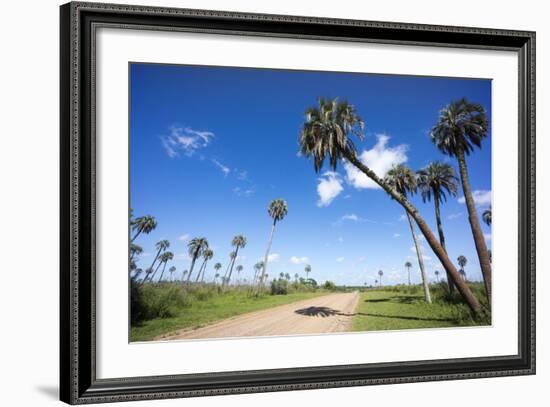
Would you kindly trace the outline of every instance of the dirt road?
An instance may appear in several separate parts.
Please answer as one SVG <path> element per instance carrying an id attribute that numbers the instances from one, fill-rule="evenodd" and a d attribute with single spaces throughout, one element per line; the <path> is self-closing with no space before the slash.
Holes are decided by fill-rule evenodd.
<path id="1" fill-rule="evenodd" d="M 241 315 L 215 323 L 211 325 L 193 330 L 184 330 L 155 338 L 157 340 L 200 339 L 209 338 L 219 338 L 253 336 L 288 335 L 350 331 L 352 315 L 359 299 L 359 292 L 351 293 L 338 293 L 310 299 Z"/>

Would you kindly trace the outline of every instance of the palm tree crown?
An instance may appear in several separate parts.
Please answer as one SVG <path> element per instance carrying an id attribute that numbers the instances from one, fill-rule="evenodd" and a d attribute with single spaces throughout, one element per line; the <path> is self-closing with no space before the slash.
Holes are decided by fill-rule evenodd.
<path id="1" fill-rule="evenodd" d="M 131 227 L 136 233 L 132 239 L 132 241 L 141 233 L 149 233 L 157 227 L 157 223 L 154 217 L 150 215 L 144 215 L 146 216 L 139 217 L 132 221 L 131 222 Z"/>
<path id="2" fill-rule="evenodd" d="M 467 258 L 465 256 L 461 255 L 457 258 L 457 261 L 461 268 L 465 268 L 464 267 L 467 263 Z"/>
<path id="3" fill-rule="evenodd" d="M 170 247 L 170 242 L 167 240 L 162 240 L 156 243 L 156 248 L 159 250 L 165 251 L 166 249 Z"/>
<path id="4" fill-rule="evenodd" d="M 193 257 L 199 257 L 200 254 L 209 247 L 208 241 L 205 237 L 202 237 L 198 238 L 194 238 L 189 241 L 188 246 L 189 255 Z"/>
<path id="5" fill-rule="evenodd" d="M 407 268 L 411 268 L 412 267 L 412 263 L 408 261 L 407 261 L 404 266 Z"/>
<path id="6" fill-rule="evenodd" d="M 275 223 L 283 219 L 287 215 L 288 211 L 288 207 L 286 201 L 279 199 L 275 199 L 269 204 L 268 211 L 269 214 Z M 245 242 L 246 244 L 246 239 Z"/>
<path id="7" fill-rule="evenodd" d="M 416 192 L 417 188 L 417 181 L 415 173 L 408 167 L 404 165 L 400 164 L 398 165 L 394 165 L 387 173 L 385 177 L 385 181 L 399 193 L 405 196 L 410 193 L 412 194 Z"/>
<path id="8" fill-rule="evenodd" d="M 363 136 L 364 123 L 353 105 L 345 101 L 340 102 L 336 99 L 319 98 L 317 107 L 309 107 L 305 113 L 305 122 L 299 138 L 302 154 L 313 158 L 315 171 L 319 172 L 323 166 L 324 161 L 327 155 L 329 156 L 329 165 L 335 171 L 339 160 L 343 157 L 344 151 L 355 155 L 355 145 L 348 135 L 353 134 L 362 140 Z"/>
<path id="9" fill-rule="evenodd" d="M 448 164 L 439 162 L 431 162 L 426 168 L 422 169 L 417 172 L 417 184 L 424 201 L 430 201 L 432 196 L 440 201 L 448 199 L 446 194 L 456 196 L 458 189 L 458 179 L 452 166 Z"/>
<path id="10" fill-rule="evenodd" d="M 231 242 L 232 246 L 239 248 L 243 248 L 245 247 L 247 242 L 246 237 L 245 237 L 242 235 L 236 235 Z"/>
<path id="11" fill-rule="evenodd" d="M 482 214 L 483 221 L 489 226 L 491 226 L 492 222 L 492 208 L 487 208 Z"/>
<path id="12" fill-rule="evenodd" d="M 464 98 L 451 103 L 441 110 L 437 124 L 431 129 L 431 136 L 432 140 L 439 150 L 450 156 L 456 156 L 460 151 L 468 155 L 473 151 L 474 146 L 481 147 L 481 142 L 488 134 L 488 122 L 485 110 L 480 104 L 472 103 Z"/>

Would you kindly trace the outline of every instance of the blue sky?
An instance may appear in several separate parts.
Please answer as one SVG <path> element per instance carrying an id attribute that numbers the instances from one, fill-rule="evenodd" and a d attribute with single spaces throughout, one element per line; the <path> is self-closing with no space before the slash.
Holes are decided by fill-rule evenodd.
<path id="1" fill-rule="evenodd" d="M 266 208 L 271 200 L 281 198 L 287 200 L 289 211 L 287 217 L 277 224 L 268 271 L 270 276 L 286 273 L 303 275 L 304 264 L 312 264 L 311 277 L 320 282 L 327 280 L 346 285 L 373 284 L 379 269 L 384 271 L 384 284 L 406 283 L 405 261 L 413 263 L 411 274 L 414 282 L 421 281 L 408 223 L 404 219 L 404 210 L 361 174 L 342 164 L 335 173 L 326 168 L 316 175 L 311 161 L 299 155 L 297 142 L 306 107 L 315 105 L 318 97 L 338 97 L 354 104 L 366 125 L 366 138 L 356 145 L 361 158 L 381 176 L 395 163 L 404 163 L 416 170 L 435 160 L 447 161 L 458 171 L 456 161 L 440 154 L 429 139 L 429 131 L 437 119 L 439 110 L 451 101 L 463 97 L 479 103 L 491 112 L 491 80 L 235 68 L 133 64 L 130 70 L 131 102 L 130 125 L 130 204 L 136 216 L 151 214 L 157 219 L 158 227 L 148 235 L 141 236 L 135 241 L 145 249 L 137 265 L 145 269 L 152 262 L 155 241 L 170 240 L 178 279 L 189 264 L 186 245 L 191 237 L 206 236 L 215 253 L 205 278 L 213 279 L 215 261 L 227 265 L 233 235 L 244 234 L 248 242 L 236 263 L 244 266 L 241 278 L 251 278 L 254 264 L 264 256 L 271 224 Z M 466 273 L 471 280 L 482 280 L 461 190 L 456 198 L 452 197 L 442 207 L 442 219 L 449 253 L 453 262 L 461 254 L 467 257 Z M 489 206 L 491 197 L 491 136 L 467 159 L 471 184 L 480 211 Z M 418 195 L 411 199 L 435 232 L 436 228 L 433 203 L 423 203 Z M 422 245 L 429 278 L 434 279 L 434 270 L 445 273 L 425 241 Z M 491 242 L 491 229 L 482 224 L 489 246 Z"/>

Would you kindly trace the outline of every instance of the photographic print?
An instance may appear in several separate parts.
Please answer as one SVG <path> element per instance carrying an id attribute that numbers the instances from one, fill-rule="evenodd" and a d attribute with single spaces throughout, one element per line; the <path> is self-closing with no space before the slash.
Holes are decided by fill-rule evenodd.
<path id="1" fill-rule="evenodd" d="M 412 329 L 457 328 L 491 325 L 491 225 L 492 221 L 491 80 L 482 78 L 457 78 L 357 73 L 135 63 L 129 64 L 130 102 L 130 177 L 129 220 L 130 342 L 321 334 Z"/>

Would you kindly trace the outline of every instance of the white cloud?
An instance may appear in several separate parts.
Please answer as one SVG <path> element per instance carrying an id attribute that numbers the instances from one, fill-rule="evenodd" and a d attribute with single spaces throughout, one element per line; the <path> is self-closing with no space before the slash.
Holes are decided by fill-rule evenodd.
<path id="1" fill-rule="evenodd" d="M 492 191 L 490 190 L 477 190 L 473 191 L 472 195 L 474 202 L 477 206 L 486 206 L 491 205 L 492 199 Z M 465 197 L 463 196 L 458 199 L 458 202 L 464 204 L 465 202 Z"/>
<path id="2" fill-rule="evenodd" d="M 449 220 L 453 220 L 458 218 L 462 216 L 462 212 L 458 212 L 460 213 L 454 213 L 447 216 L 448 221 Z"/>
<path id="3" fill-rule="evenodd" d="M 290 258 L 290 262 L 294 264 L 306 264 L 309 260 L 309 258 L 307 257 L 301 257 L 293 256 Z"/>
<path id="4" fill-rule="evenodd" d="M 281 256 L 277 253 L 273 253 L 268 255 L 268 263 L 275 262 L 279 261 L 280 257 Z"/>
<path id="5" fill-rule="evenodd" d="M 211 140 L 214 136 L 214 133 L 206 131 L 198 131 L 188 127 L 171 126 L 169 135 L 161 136 L 161 142 L 168 156 L 172 158 L 179 156 L 180 152 L 187 156 L 191 156 L 198 150 L 204 148 L 210 144 Z"/>
<path id="6" fill-rule="evenodd" d="M 319 201 L 317 202 L 317 206 L 322 207 L 326 207 L 343 191 L 342 182 L 339 175 L 335 172 L 327 171 L 318 179 L 319 183 L 317 187 L 317 191 L 319 195 Z"/>
<path id="7" fill-rule="evenodd" d="M 345 258 L 343 257 L 338 257 L 337 259 L 336 257 L 336 262 L 340 262 L 339 263 L 343 262 Z"/>
<path id="8" fill-rule="evenodd" d="M 188 234 L 184 234 L 180 236 L 179 235 L 178 240 L 186 242 L 184 241 L 187 241 L 190 237 L 190 235 Z"/>
<path id="9" fill-rule="evenodd" d="M 492 238 L 492 234 L 490 233 L 484 233 L 484 236 L 486 241 L 490 241 Z"/>
<path id="10" fill-rule="evenodd" d="M 237 173 L 237 179 L 241 181 L 247 181 L 248 179 L 248 172 L 244 170 L 239 170 L 235 169 L 235 170 Z"/>
<path id="11" fill-rule="evenodd" d="M 394 233 L 393 236 L 395 238 L 397 238 L 401 236 L 399 233 Z"/>
<path id="12" fill-rule="evenodd" d="M 362 162 L 376 173 L 380 177 L 384 177 L 387 172 L 394 165 L 401 164 L 407 161 L 407 157 L 406 153 L 408 146 L 404 144 L 399 145 L 395 147 L 386 147 L 390 137 L 382 134 L 383 135 L 377 135 L 378 141 L 372 149 L 363 151 L 358 157 Z M 346 171 L 346 181 L 351 185 L 359 189 L 376 189 L 380 188 L 377 184 L 349 162 L 345 162 L 344 167 Z"/>
<path id="13" fill-rule="evenodd" d="M 211 159 L 212 163 L 214 163 L 216 167 L 217 167 L 221 170 L 225 177 L 231 172 L 231 169 L 228 167 L 222 164 L 222 163 L 215 159 Z"/>
<path id="14" fill-rule="evenodd" d="M 240 197 L 249 197 L 255 193 L 254 188 L 246 188 L 236 187 L 232 190 L 234 194 Z"/>
<path id="15" fill-rule="evenodd" d="M 341 217 L 342 222 L 343 221 L 347 220 L 359 222 L 361 218 L 356 215 L 357 214 L 351 213 L 353 214 L 346 214 Z"/>
<path id="16" fill-rule="evenodd" d="M 400 221 L 405 221 L 407 218 L 405 214 L 401 214 L 399 218 L 397 219 Z"/>

